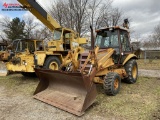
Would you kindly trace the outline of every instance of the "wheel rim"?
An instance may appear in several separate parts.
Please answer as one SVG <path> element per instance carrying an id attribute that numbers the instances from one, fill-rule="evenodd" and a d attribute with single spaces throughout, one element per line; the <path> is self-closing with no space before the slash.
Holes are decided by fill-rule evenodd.
<path id="1" fill-rule="evenodd" d="M 51 62 L 49 66 L 49 69 L 54 70 L 58 70 L 58 64 L 55 62 Z"/>
<path id="2" fill-rule="evenodd" d="M 136 79 L 137 73 L 137 69 L 136 64 L 132 69 L 132 74 L 134 79 Z"/>
<path id="3" fill-rule="evenodd" d="M 119 84 L 119 80 L 117 78 L 114 82 L 114 88 L 115 90 L 118 89 Z"/>

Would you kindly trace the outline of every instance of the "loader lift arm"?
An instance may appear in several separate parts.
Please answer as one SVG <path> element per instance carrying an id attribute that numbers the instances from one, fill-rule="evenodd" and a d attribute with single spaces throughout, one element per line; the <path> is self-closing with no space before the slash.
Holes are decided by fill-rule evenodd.
<path id="1" fill-rule="evenodd" d="M 79 48 L 78 48 L 69 52 L 61 66 L 59 71 L 48 70 L 35 68 L 36 75 L 40 78 L 40 81 L 34 93 L 34 98 L 35 98 L 42 101 L 52 105 L 69 112 L 79 116 L 83 115 L 85 110 L 93 103 L 95 99 L 97 94 L 96 87 L 92 80 L 93 76 L 88 75 L 84 75 L 84 74 L 80 72 L 76 72 L 79 67 L 79 62 L 78 58 L 79 53 L 81 53 Z M 94 50 L 90 50 L 93 54 L 88 58 L 90 58 L 94 61 L 95 56 L 94 54 Z M 63 67 L 67 65 L 67 66 L 64 70 Z M 92 70 L 92 75 L 94 74 Z M 43 80 L 46 79 L 46 81 Z"/>

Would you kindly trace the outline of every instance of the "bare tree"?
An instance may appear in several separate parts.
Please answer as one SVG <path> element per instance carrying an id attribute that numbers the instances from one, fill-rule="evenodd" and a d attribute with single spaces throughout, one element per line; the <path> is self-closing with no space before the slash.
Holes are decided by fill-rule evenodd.
<path id="1" fill-rule="evenodd" d="M 91 20 L 89 21 L 91 21 L 91 25 L 94 26 L 94 22 L 95 18 L 97 18 L 96 14 L 97 10 L 98 9 L 100 4 L 101 4 L 102 0 L 91 0 L 93 1 L 89 2 L 88 7 L 88 11 L 89 11 L 88 15 L 89 15 Z"/>
<path id="2" fill-rule="evenodd" d="M 48 41 L 52 39 L 52 32 L 46 27 L 42 25 L 40 25 L 42 26 L 38 28 L 40 29 L 36 29 L 33 31 L 33 35 L 32 35 L 31 39 L 44 40 Z"/>
<path id="3" fill-rule="evenodd" d="M 91 20 L 90 19 L 90 24 L 96 29 L 97 26 L 99 26 L 100 20 L 101 18 L 101 20 L 104 19 L 104 13 L 108 13 L 109 7 L 110 9 L 111 3 L 114 1 L 112 0 L 104 0 L 106 1 L 100 0 L 91 0 L 91 2 L 89 2 L 89 3 L 87 11 L 89 11 L 89 15 Z"/>
<path id="4" fill-rule="evenodd" d="M 160 23 L 156 26 L 155 27 L 152 34 L 148 36 L 148 38 L 145 42 L 144 40 L 143 47 L 148 48 L 155 48 L 160 47 Z"/>
<path id="5" fill-rule="evenodd" d="M 28 39 L 32 38 L 33 34 L 33 31 L 41 24 L 39 23 L 34 21 L 34 17 L 31 16 L 27 17 L 29 16 L 23 18 L 25 22 L 25 28 L 26 36 Z"/>
<path id="6" fill-rule="evenodd" d="M 58 23 L 62 26 L 64 26 L 63 23 L 64 25 L 63 21 L 64 23 L 64 12 L 68 9 L 64 9 L 66 8 L 66 5 L 65 0 L 58 0 L 60 1 L 56 1 L 52 2 L 50 6 L 48 7 L 49 9 L 50 14 L 51 14 Z"/>
<path id="7" fill-rule="evenodd" d="M 158 46 L 156 47 L 160 47 L 160 22 L 154 29 L 153 36 L 152 36 L 156 45 Z"/>
<path id="8" fill-rule="evenodd" d="M 100 11 L 101 12 L 98 20 L 97 21 L 97 27 L 102 27 L 106 26 L 107 27 L 111 26 L 122 25 L 123 21 L 122 23 L 123 17 L 123 12 L 118 8 L 114 8 L 103 6 L 102 7 Z"/>
<path id="9" fill-rule="evenodd" d="M 9 17 L 5 16 L 6 17 L 1 18 L 0 22 L 1 30 L 6 29 L 4 28 L 8 28 L 8 26 L 11 21 Z"/>
<path id="10" fill-rule="evenodd" d="M 111 5 L 113 1 L 114 0 L 104 0 L 106 1 L 100 0 L 56 0 L 52 3 L 51 7 L 48 7 L 51 14 L 57 21 L 61 26 L 65 27 L 70 28 L 78 32 L 81 36 L 89 31 L 89 26 L 91 25 L 95 28 L 107 26 L 119 25 L 123 17 L 123 13 L 120 9 L 116 8 L 112 8 Z"/>
<path id="11" fill-rule="evenodd" d="M 9 24 L 11 21 L 9 17 L 5 16 L 2 18 L 1 17 L 0 24 L 0 37 L 2 40 L 6 40 L 7 39 L 3 30 L 8 28 Z"/>

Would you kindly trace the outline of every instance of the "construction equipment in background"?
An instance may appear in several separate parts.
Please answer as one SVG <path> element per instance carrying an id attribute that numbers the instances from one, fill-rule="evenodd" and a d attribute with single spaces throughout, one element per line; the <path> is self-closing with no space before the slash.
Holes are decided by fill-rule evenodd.
<path id="1" fill-rule="evenodd" d="M 3 41 L 5 42 L 0 42 L 0 61 L 7 61 L 8 59 L 9 54 L 7 50 L 8 43 L 6 42 L 8 41 Z M 4 57 L 4 55 L 5 55 L 5 56 Z"/>
<path id="2" fill-rule="evenodd" d="M 68 53 L 69 50 L 72 50 L 78 48 L 82 51 L 85 50 L 79 45 L 84 44 L 86 44 L 86 39 L 84 38 L 80 38 L 78 33 L 70 29 L 61 27 L 42 7 L 34 0 L 18 0 L 23 6 L 24 7 L 30 10 L 30 12 L 34 15 L 45 25 L 52 31 L 53 31 L 53 40 L 51 40 L 47 43 L 47 47 L 44 47 L 41 42 L 37 40 L 23 40 L 21 47 L 22 46 L 23 46 L 23 50 L 26 49 L 24 53 L 24 51 L 20 52 L 14 56 L 14 57 L 11 61 L 7 63 L 7 67 L 8 71 L 15 72 L 20 72 L 25 76 L 30 76 L 34 74 L 34 68 L 35 66 L 47 69 L 58 70 L 59 67 L 65 57 Z M 44 48 L 40 50 L 36 50 L 36 47 L 41 47 Z M 31 52 L 30 50 L 31 45 L 34 48 Z"/>
<path id="3" fill-rule="evenodd" d="M 4 42 L 0 42 L 0 76 L 5 76 L 7 74 L 6 69 L 5 63 L 4 62 L 8 60 L 8 57 L 6 56 L 9 56 L 9 51 L 8 53 L 7 48 L 8 44 L 7 41 L 2 41 Z"/>
<path id="4" fill-rule="evenodd" d="M 10 61 L 16 53 L 17 51 L 18 53 L 18 48 L 19 50 L 21 40 L 19 39 L 15 39 L 17 40 L 12 40 L 14 41 L 10 44 L 9 45 L 6 41 L 5 44 L 0 44 L 3 46 L 1 48 L 2 52 L 1 50 L 0 61 L 1 59 L 0 64 L 0 76 L 5 76 L 9 73 L 8 72 L 7 68 L 6 63 Z"/>
<path id="5" fill-rule="evenodd" d="M 35 71 L 40 81 L 34 93 L 34 98 L 69 112 L 76 115 L 81 116 L 85 111 L 94 101 L 96 97 L 96 88 L 95 83 L 99 83 L 103 84 L 104 90 L 107 95 L 115 95 L 119 92 L 121 84 L 122 79 L 129 83 L 135 83 L 137 79 L 138 72 L 138 68 L 137 63 L 135 59 L 137 59 L 136 55 L 133 54 L 132 49 L 130 45 L 130 41 L 129 30 L 123 27 L 120 26 L 108 27 L 96 30 L 97 33 L 95 43 L 93 37 L 93 29 L 92 31 L 91 50 L 80 54 L 78 50 L 70 51 L 63 62 L 59 70 L 47 70 L 43 69 L 35 68 Z"/>
<path id="6" fill-rule="evenodd" d="M 17 72 L 19 71 L 23 74 L 21 75 L 28 76 L 34 76 L 34 71 L 33 67 L 34 67 L 36 61 L 34 61 L 35 53 L 35 52 L 39 51 L 40 52 L 45 50 L 45 48 L 43 40 L 27 39 L 20 39 L 22 40 L 17 40 L 13 42 L 13 46 L 14 46 L 13 48 L 15 52 L 14 55 L 10 61 L 6 63 L 6 64 L 8 71 L 15 72 L 15 71 Z"/>
<path id="7" fill-rule="evenodd" d="M 17 46 L 18 48 L 17 41 L 20 41 L 20 39 L 15 39 L 17 40 L 13 40 L 9 45 L 6 41 L 5 46 L 3 46 L 0 52 L 0 60 L 4 62 L 8 62 L 14 55 L 14 51 L 15 53 L 16 51 Z"/>

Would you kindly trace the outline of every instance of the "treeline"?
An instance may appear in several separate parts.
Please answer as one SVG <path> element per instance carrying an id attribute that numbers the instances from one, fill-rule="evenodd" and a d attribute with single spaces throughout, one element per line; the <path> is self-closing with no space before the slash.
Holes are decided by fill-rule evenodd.
<path id="1" fill-rule="evenodd" d="M 148 36 L 147 40 L 142 43 L 143 47 L 146 48 L 156 48 L 154 49 L 159 48 L 160 50 L 160 21 L 159 24 L 158 24 L 155 26 L 152 34 Z"/>
<path id="2" fill-rule="evenodd" d="M 52 0 L 50 6 L 47 6 L 48 13 L 52 15 L 55 20 L 62 26 L 65 27 L 70 28 L 76 31 L 82 36 L 88 32 L 90 31 L 89 26 L 91 25 L 96 29 L 100 28 L 101 27 L 109 26 L 122 25 L 124 17 L 124 13 L 118 8 L 113 8 L 112 5 L 113 0 L 55 0 L 53 3 Z M 11 40 L 25 38 L 33 39 L 31 38 L 38 39 L 50 39 L 52 35 L 50 31 L 44 26 L 41 24 L 34 21 L 33 18 L 26 18 L 22 20 L 19 18 L 13 18 L 11 21 L 10 18 L 5 17 L 0 21 L 1 33 L 1 38 L 3 39 L 5 38 Z"/>
<path id="3" fill-rule="evenodd" d="M 0 36 L 2 40 L 7 40 L 11 41 L 17 39 L 25 39 L 23 38 L 32 39 L 45 39 L 49 37 L 51 36 L 49 35 L 51 35 L 49 30 L 44 26 L 40 23 L 39 22 L 35 22 L 33 17 L 24 18 L 22 21 L 19 17 L 13 18 L 11 21 L 9 17 L 5 17 L 1 19 L 0 24 L 1 30 L 1 34 Z"/>

